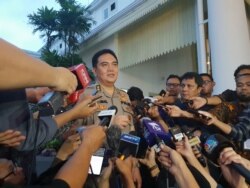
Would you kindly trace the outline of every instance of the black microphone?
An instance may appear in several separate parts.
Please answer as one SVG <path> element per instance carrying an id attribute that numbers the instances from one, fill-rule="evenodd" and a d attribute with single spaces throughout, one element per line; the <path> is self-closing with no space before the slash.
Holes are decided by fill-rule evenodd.
<path id="1" fill-rule="evenodd" d="M 199 152 L 197 153 L 194 152 L 196 157 L 203 167 L 206 167 L 206 161 L 201 151 L 201 147 L 197 144 L 195 145 L 193 145 L 192 148 L 193 150 L 197 150 Z M 189 140 L 193 139 L 195 137 L 191 131 L 187 126 L 181 126 L 181 129 L 183 133 L 187 136 Z"/>
<path id="2" fill-rule="evenodd" d="M 208 158 L 212 160 L 215 163 L 217 163 L 217 159 L 218 159 L 220 154 L 224 148 L 229 147 L 233 147 L 231 148 L 235 149 L 235 147 L 232 142 L 231 142 L 223 136 L 219 134 L 213 134 L 207 138 L 205 144 L 204 143 L 204 148 Z M 237 171 L 239 174 L 243 176 L 248 184 L 250 183 L 250 171 L 240 164 L 239 164 L 232 162 L 230 165 L 233 169 Z"/>
<path id="3" fill-rule="evenodd" d="M 140 138 L 140 137 L 132 135 L 132 134 L 123 133 L 120 138 L 119 145 L 119 150 L 118 148 L 119 154 L 119 158 L 122 159 L 122 160 L 130 155 L 133 155 L 131 156 L 136 157 L 139 148 Z"/>
<path id="4" fill-rule="evenodd" d="M 117 156 L 119 147 L 119 143 L 122 132 L 122 131 L 119 127 L 115 125 L 111 125 L 107 130 L 106 132 L 107 144 L 109 148 L 112 152 L 112 157 Z"/>
<path id="5" fill-rule="evenodd" d="M 106 110 L 101 111 L 98 115 L 99 119 L 101 120 L 99 124 L 100 126 L 104 126 L 109 127 L 115 114 L 117 113 L 117 107 L 113 105 L 114 106 L 111 106 Z"/>

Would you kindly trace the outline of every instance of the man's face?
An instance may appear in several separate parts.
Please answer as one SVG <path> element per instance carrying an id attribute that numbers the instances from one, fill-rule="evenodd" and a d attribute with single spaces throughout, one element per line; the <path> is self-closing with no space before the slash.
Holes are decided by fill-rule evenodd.
<path id="1" fill-rule="evenodd" d="M 167 80 L 166 87 L 166 91 L 170 93 L 168 94 L 171 96 L 178 96 L 180 91 L 180 81 L 176 78 L 171 78 Z"/>
<path id="2" fill-rule="evenodd" d="M 114 56 L 113 56 L 110 54 L 102 54 L 98 59 L 97 67 L 93 68 L 93 72 L 94 72 L 97 78 L 100 83 L 106 86 L 113 86 L 117 79 L 118 75 L 118 63 Z"/>
<path id="3" fill-rule="evenodd" d="M 241 76 L 236 79 L 236 87 L 237 95 L 240 101 L 245 102 L 250 102 L 250 75 L 244 75 L 246 76 Z"/>
<path id="4" fill-rule="evenodd" d="M 182 100 L 190 100 L 190 98 L 199 96 L 200 95 L 201 87 L 198 87 L 198 86 L 195 81 L 194 78 L 192 79 L 186 79 L 182 80 L 181 85 L 181 96 Z"/>
<path id="5" fill-rule="evenodd" d="M 203 95 L 210 95 L 210 97 L 213 91 L 213 89 L 215 85 L 215 83 L 211 80 L 210 79 L 208 76 L 202 76 L 203 83 L 201 93 Z"/>

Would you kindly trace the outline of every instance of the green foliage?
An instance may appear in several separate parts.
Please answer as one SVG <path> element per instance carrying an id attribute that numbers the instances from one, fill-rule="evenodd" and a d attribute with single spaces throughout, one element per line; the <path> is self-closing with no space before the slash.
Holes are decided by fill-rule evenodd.
<path id="1" fill-rule="evenodd" d="M 44 49 L 42 50 L 41 59 L 43 60 L 52 66 L 56 67 L 59 66 L 68 68 L 69 67 L 80 64 L 84 64 L 88 71 L 88 73 L 92 81 L 96 80 L 95 79 L 95 77 L 92 71 L 92 70 L 87 67 L 85 62 L 82 61 L 81 57 L 77 54 L 69 54 L 65 56 L 60 56 L 55 50 L 51 52 L 51 51 Z"/>
<path id="2" fill-rule="evenodd" d="M 38 9 L 36 13 L 30 14 L 28 15 L 29 23 L 35 27 L 32 33 L 41 32 L 40 38 L 43 38 L 46 43 L 45 47 L 43 48 L 41 56 L 44 61 L 53 66 L 57 66 L 68 67 L 82 63 L 86 65 L 82 60 L 80 56 L 76 53 L 79 48 L 80 40 L 82 40 L 85 33 L 89 32 L 91 25 L 96 22 L 91 18 L 89 7 L 83 6 L 74 0 L 55 0 L 61 7 L 58 11 L 52 8 L 50 9 L 46 6 Z M 63 42 L 64 46 L 64 55 L 59 55 L 58 50 L 51 50 L 52 44 L 59 41 Z M 86 67 L 93 82 L 94 80 L 94 75 L 92 71 L 87 67 Z"/>
<path id="3" fill-rule="evenodd" d="M 56 138 L 55 138 L 51 140 L 45 144 L 44 148 L 51 149 L 53 149 L 58 150 L 62 144 L 63 143 Z"/>
<path id="4" fill-rule="evenodd" d="M 35 27 L 32 33 L 41 32 L 40 38 L 41 37 L 42 39 L 43 37 L 46 42 L 46 49 L 49 50 L 51 46 L 53 41 L 56 39 L 57 35 L 56 34 L 52 34 L 57 30 L 57 10 L 56 12 L 53 8 L 49 9 L 48 8 L 46 5 L 45 7 L 39 8 L 37 12 L 37 13 L 30 14 L 28 15 L 29 23 Z"/>
<path id="5" fill-rule="evenodd" d="M 56 1 L 60 4 L 61 8 L 58 12 L 59 31 L 61 39 L 62 39 L 67 46 L 69 48 L 65 48 L 65 54 L 69 53 L 74 52 L 78 50 L 79 44 L 79 38 L 84 36 L 84 33 L 88 33 L 91 26 L 93 22 L 94 23 L 93 19 L 90 17 L 90 13 L 87 7 L 82 6 L 79 4 L 74 0 L 58 0 Z"/>
<path id="6" fill-rule="evenodd" d="M 89 32 L 91 25 L 96 22 L 92 18 L 88 7 L 83 6 L 74 0 L 56 0 L 59 4 L 62 7 L 57 11 L 52 8 L 50 9 L 46 6 L 38 9 L 36 13 L 30 14 L 28 15 L 29 23 L 34 26 L 33 32 L 35 33 L 39 31 L 41 33 L 40 37 L 46 41 L 46 49 L 49 50 L 54 42 L 61 40 L 64 44 L 64 55 L 70 54 L 74 54 L 79 48 L 80 41 L 83 37 L 85 33 Z"/>

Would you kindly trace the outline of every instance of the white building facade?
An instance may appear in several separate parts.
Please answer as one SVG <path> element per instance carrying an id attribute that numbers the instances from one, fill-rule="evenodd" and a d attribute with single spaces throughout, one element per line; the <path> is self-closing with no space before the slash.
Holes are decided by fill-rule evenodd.
<path id="1" fill-rule="evenodd" d="M 234 89 L 233 72 L 238 65 L 250 63 L 250 37 L 249 17 L 246 13 L 246 9 L 249 9 L 249 5 L 242 0 L 208 0 L 208 2 L 201 0 L 110 0 L 94 0 L 91 5 L 91 10 L 96 23 L 81 45 L 80 54 L 84 62 L 91 68 L 91 59 L 94 53 L 99 50 L 105 48 L 109 48 L 115 51 L 118 57 L 120 70 L 119 78 L 116 84 L 118 87 L 127 89 L 132 86 L 140 87 L 144 91 L 145 95 L 156 93 L 165 88 L 165 83 L 166 77 L 170 74 L 174 74 L 181 75 L 187 71 L 212 72 L 216 82 L 216 92 L 218 93 L 228 88 Z M 227 84 L 222 80 L 228 79 Z"/>

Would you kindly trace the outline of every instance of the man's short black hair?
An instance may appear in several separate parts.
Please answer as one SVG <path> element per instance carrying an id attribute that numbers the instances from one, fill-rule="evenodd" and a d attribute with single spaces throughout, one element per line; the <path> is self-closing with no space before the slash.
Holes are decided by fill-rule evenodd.
<path id="1" fill-rule="evenodd" d="M 136 100 L 140 101 L 144 99 L 143 91 L 139 88 L 134 86 L 130 87 L 127 92 L 127 93 L 129 97 L 130 101 L 134 101 Z"/>
<path id="2" fill-rule="evenodd" d="M 196 84 L 199 86 L 197 87 L 202 87 L 203 83 L 203 81 L 201 77 L 198 73 L 194 72 L 186 72 L 181 78 L 181 83 L 183 80 L 190 79 L 194 79 Z"/>
<path id="3" fill-rule="evenodd" d="M 240 71 L 245 70 L 243 69 L 247 69 L 250 70 L 250 65 L 247 65 L 243 64 L 241 65 L 236 69 L 234 73 L 234 77 L 237 78 L 239 76 L 241 75 L 238 75 Z"/>
<path id="4" fill-rule="evenodd" d="M 213 77 L 211 77 L 213 76 L 207 73 L 202 73 L 198 75 L 202 76 L 200 77 L 205 76 L 209 77 L 210 81 L 214 81 Z"/>
<path id="5" fill-rule="evenodd" d="M 97 66 L 98 60 L 99 57 L 104 54 L 111 54 L 116 60 L 118 64 L 118 60 L 116 54 L 110 49 L 103 49 L 99 51 L 94 54 L 92 58 L 92 66 L 93 68 Z"/>
<path id="6" fill-rule="evenodd" d="M 177 75 L 171 74 L 167 77 L 166 82 L 166 84 L 168 80 L 172 78 L 175 78 L 179 80 L 179 82 L 181 82 L 181 78 Z"/>

